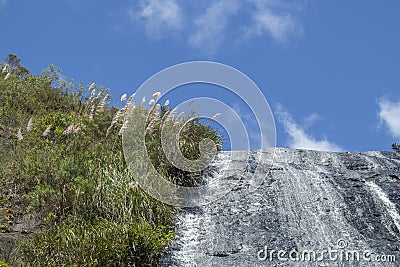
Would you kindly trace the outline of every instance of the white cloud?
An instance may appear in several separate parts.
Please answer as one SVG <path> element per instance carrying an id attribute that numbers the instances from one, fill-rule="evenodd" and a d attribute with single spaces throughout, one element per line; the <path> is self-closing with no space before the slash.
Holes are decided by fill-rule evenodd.
<path id="1" fill-rule="evenodd" d="M 230 21 L 232 15 L 233 15 L 238 11 L 239 5 L 237 1 L 233 0 L 219 0 L 212 3 L 205 11 L 205 13 L 200 15 L 194 22 L 194 29 L 192 35 L 189 36 L 188 43 L 197 48 L 205 48 L 209 53 L 213 53 L 222 42 L 226 31 L 226 28 Z"/>
<path id="2" fill-rule="evenodd" d="M 390 133 L 393 137 L 400 137 L 400 101 L 396 102 L 385 99 L 382 99 L 378 100 L 379 109 L 380 109 L 378 114 L 382 124 L 383 122 L 387 127 Z"/>
<path id="3" fill-rule="evenodd" d="M 256 9 L 253 15 L 253 23 L 246 30 L 248 35 L 262 35 L 266 32 L 270 34 L 274 39 L 280 42 L 286 41 L 291 35 L 302 31 L 301 27 L 298 25 L 292 15 L 286 12 L 279 13 L 274 11 L 276 9 L 275 6 L 280 6 L 279 1 L 263 0 L 249 0 L 254 3 Z"/>
<path id="4" fill-rule="evenodd" d="M 278 104 L 276 113 L 278 119 L 283 125 L 285 130 L 290 137 L 288 144 L 290 148 L 307 149 L 311 150 L 330 151 L 344 151 L 341 147 L 336 144 L 325 139 L 321 140 L 317 140 L 310 135 L 306 133 L 305 128 L 295 122 L 290 114 L 286 111 L 285 111 L 281 105 Z M 313 115 L 314 118 L 317 115 Z"/>
<path id="5" fill-rule="evenodd" d="M 304 128 L 308 128 L 313 125 L 316 121 L 320 120 L 321 118 L 318 114 L 314 113 L 311 114 L 304 119 L 303 118 L 303 122 L 302 124 Z"/>
<path id="6" fill-rule="evenodd" d="M 140 6 L 137 10 L 133 8 L 128 10 L 129 17 L 134 21 L 142 20 L 143 21 L 148 35 L 153 38 L 157 38 L 166 31 L 177 31 L 181 30 L 182 26 L 182 14 L 181 7 L 177 4 L 176 0 L 142 0 Z"/>
<path id="7" fill-rule="evenodd" d="M 192 48 L 204 50 L 206 53 L 212 54 L 225 43 L 237 40 L 248 39 L 256 37 L 260 37 L 268 35 L 278 42 L 284 42 L 297 33 L 302 31 L 293 14 L 294 4 L 285 2 L 281 0 L 217 0 L 213 1 L 157 0 L 140 0 L 139 4 L 129 10 L 128 14 L 132 21 L 143 23 L 145 30 L 149 36 L 155 38 L 168 36 L 171 32 L 181 34 L 183 38 Z M 296 0 L 295 3 L 303 3 L 305 0 Z"/>

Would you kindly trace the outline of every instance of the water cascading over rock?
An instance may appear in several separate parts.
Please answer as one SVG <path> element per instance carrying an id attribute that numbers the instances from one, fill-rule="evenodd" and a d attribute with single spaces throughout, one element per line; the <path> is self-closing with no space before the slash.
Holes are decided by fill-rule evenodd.
<path id="1" fill-rule="evenodd" d="M 213 176 L 217 176 L 221 179 L 241 179 L 236 187 L 223 198 L 202 207 L 183 209 L 177 224 L 177 235 L 168 248 L 162 262 L 162 266 L 400 266 L 400 156 L 389 152 L 341 153 L 283 149 L 276 149 L 273 164 L 260 173 L 266 177 L 263 183 L 255 192 L 250 193 L 247 189 L 249 184 L 246 174 L 235 177 L 235 173 L 241 174 L 244 170 L 235 170 L 235 163 L 223 173 L 229 153 L 223 151 L 214 162 L 211 170 Z M 243 161 L 247 161 L 247 174 L 253 172 L 251 166 L 258 165 L 263 170 L 263 162 L 252 162 L 244 152 L 234 152 L 243 154 Z M 254 153 L 274 153 L 268 150 Z"/>

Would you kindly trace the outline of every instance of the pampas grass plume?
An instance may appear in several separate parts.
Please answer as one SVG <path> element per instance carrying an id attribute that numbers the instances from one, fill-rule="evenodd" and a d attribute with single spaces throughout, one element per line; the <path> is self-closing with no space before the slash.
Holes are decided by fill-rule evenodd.
<path id="1" fill-rule="evenodd" d="M 51 131 L 52 125 L 49 125 L 42 134 L 43 137 L 45 137 L 49 135 Z"/>
<path id="2" fill-rule="evenodd" d="M 23 137 L 22 133 L 21 128 L 19 128 L 17 134 L 17 140 L 20 141 L 24 138 Z"/>
<path id="3" fill-rule="evenodd" d="M 220 118 L 221 113 L 217 113 L 210 119 L 212 120 L 216 120 L 219 116 Z"/>
<path id="4" fill-rule="evenodd" d="M 33 126 L 33 118 L 31 117 L 28 122 L 27 127 L 27 132 L 30 132 L 32 130 Z"/>
<path id="5" fill-rule="evenodd" d="M 136 94 L 135 92 L 134 94 L 133 94 L 129 97 L 127 102 L 130 103 L 131 103 Z"/>
<path id="6" fill-rule="evenodd" d="M 94 89 L 96 85 L 95 83 L 91 83 L 88 89 L 88 91 L 92 91 L 92 89 Z"/>
<path id="7" fill-rule="evenodd" d="M 5 73 L 9 73 L 9 64 L 5 64 L 5 65 L 2 70 L 3 75 Z"/>
<path id="8" fill-rule="evenodd" d="M 161 97 L 161 93 L 159 92 L 157 92 L 153 94 L 153 97 L 157 100 Z"/>

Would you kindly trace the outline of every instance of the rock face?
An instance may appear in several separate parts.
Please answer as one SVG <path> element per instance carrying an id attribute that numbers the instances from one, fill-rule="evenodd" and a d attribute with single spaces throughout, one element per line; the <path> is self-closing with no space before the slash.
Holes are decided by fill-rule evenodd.
<path id="1" fill-rule="evenodd" d="M 177 235 L 169 247 L 162 261 L 162 266 L 400 266 L 400 157 L 392 152 L 338 153 L 281 149 L 276 149 L 272 168 L 262 167 L 267 163 L 259 162 L 262 173 L 265 177 L 264 183 L 255 191 L 250 194 L 248 190 L 249 182 L 244 174 L 234 189 L 224 197 L 208 205 L 196 208 L 187 208 L 183 210 L 177 223 Z M 213 176 L 221 175 L 226 155 L 224 151 L 215 162 L 213 168 Z M 225 179 L 244 170 L 235 170 L 234 165 L 219 179 Z M 251 174 L 256 163 L 250 160 L 247 166 L 247 174 Z M 243 160 L 248 161 L 247 155 L 243 152 Z M 271 155 L 273 151 L 258 152 Z"/>

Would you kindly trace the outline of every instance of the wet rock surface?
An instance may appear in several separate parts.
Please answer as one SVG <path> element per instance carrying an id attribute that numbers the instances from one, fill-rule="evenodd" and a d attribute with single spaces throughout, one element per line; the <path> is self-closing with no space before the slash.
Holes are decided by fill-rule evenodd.
<path id="1" fill-rule="evenodd" d="M 226 152 L 221 153 L 210 169 L 210 177 L 222 179 L 238 179 L 238 183 L 233 190 L 222 198 L 207 205 L 200 207 L 183 209 L 177 224 L 177 235 L 168 248 L 162 262 L 162 266 L 400 266 L 400 157 L 392 152 L 338 153 L 281 149 L 271 151 L 251 152 L 250 158 L 245 152 L 237 152 L 241 160 L 247 162 L 245 170 L 239 170 L 234 161 L 224 173 L 228 156 Z M 249 192 L 250 178 L 257 166 L 258 174 L 264 177 L 263 183 L 253 192 Z M 256 153 L 262 153 L 270 160 L 274 154 L 274 160 L 257 162 Z"/>

